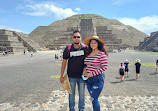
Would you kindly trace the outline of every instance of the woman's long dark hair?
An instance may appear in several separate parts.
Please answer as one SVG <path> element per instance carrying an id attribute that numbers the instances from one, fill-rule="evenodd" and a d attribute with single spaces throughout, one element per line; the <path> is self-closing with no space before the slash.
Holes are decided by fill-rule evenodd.
<path id="1" fill-rule="evenodd" d="M 98 44 L 98 48 L 99 50 L 104 52 L 106 56 L 107 55 L 108 57 L 108 54 L 106 46 L 104 45 L 99 41 L 95 39 L 91 39 L 89 42 L 86 54 L 87 57 L 92 51 L 92 48 L 90 47 L 90 43 L 92 40 L 96 40 L 96 41 Z"/>

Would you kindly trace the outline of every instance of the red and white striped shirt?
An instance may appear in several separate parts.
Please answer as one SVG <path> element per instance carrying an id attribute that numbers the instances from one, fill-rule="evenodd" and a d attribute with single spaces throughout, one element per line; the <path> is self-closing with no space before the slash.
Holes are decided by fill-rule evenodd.
<path id="1" fill-rule="evenodd" d="M 96 54 L 93 56 L 87 56 L 84 61 L 84 64 L 88 65 L 86 67 L 86 69 L 87 73 L 91 73 L 92 76 L 94 76 L 98 75 L 102 73 L 107 69 L 108 63 L 108 59 L 104 52 L 100 51 L 100 52 Z"/>

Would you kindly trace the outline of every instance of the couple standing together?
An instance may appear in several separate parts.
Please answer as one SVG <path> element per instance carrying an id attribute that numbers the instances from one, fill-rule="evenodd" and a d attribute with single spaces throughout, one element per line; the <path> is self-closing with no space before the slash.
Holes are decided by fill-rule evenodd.
<path id="1" fill-rule="evenodd" d="M 78 107 L 79 111 L 84 111 L 85 107 L 85 83 L 87 86 L 87 88 L 90 95 L 92 99 L 93 111 L 100 111 L 100 105 L 98 99 L 99 96 L 103 88 L 104 84 L 105 76 L 104 72 L 107 68 L 108 62 L 107 54 L 108 55 L 107 51 L 105 47 L 105 42 L 97 36 L 87 37 L 84 40 L 85 44 L 87 44 L 88 48 L 83 44 L 81 42 L 82 37 L 81 36 L 79 31 L 74 31 L 72 36 L 73 44 L 70 45 L 66 47 L 63 53 L 63 59 L 62 63 L 61 72 L 60 82 L 62 83 L 64 80 L 63 75 L 64 77 L 64 72 L 68 61 L 67 72 L 69 79 L 70 85 L 72 90 L 72 94 L 69 94 L 69 110 L 71 111 L 75 111 L 75 96 L 76 82 L 78 86 L 79 100 Z M 83 75 L 89 78 L 87 80 L 83 80 L 81 76 Z"/>

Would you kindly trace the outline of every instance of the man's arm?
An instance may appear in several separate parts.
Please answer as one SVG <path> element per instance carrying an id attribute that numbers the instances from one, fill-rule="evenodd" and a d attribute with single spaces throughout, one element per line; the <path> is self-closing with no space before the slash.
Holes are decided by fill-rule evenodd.
<path id="1" fill-rule="evenodd" d="M 63 77 L 67 63 L 67 59 L 63 59 L 62 63 L 61 70 L 60 82 L 62 83 L 64 81 L 64 77 Z"/>

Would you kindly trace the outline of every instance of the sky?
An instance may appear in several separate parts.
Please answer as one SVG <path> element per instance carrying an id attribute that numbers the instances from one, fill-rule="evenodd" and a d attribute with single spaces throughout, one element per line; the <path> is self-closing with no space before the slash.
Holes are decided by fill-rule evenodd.
<path id="1" fill-rule="evenodd" d="M 7 29 L 22 32 L 28 34 L 30 33 L 39 26 L 47 26 L 54 22 L 76 14 L 96 14 L 109 19 L 114 19 L 118 20 L 124 24 L 126 25 L 130 25 L 139 30 L 149 35 L 151 32 L 158 31 L 158 0 L 1 0 L 0 5 L 0 29 Z"/>

